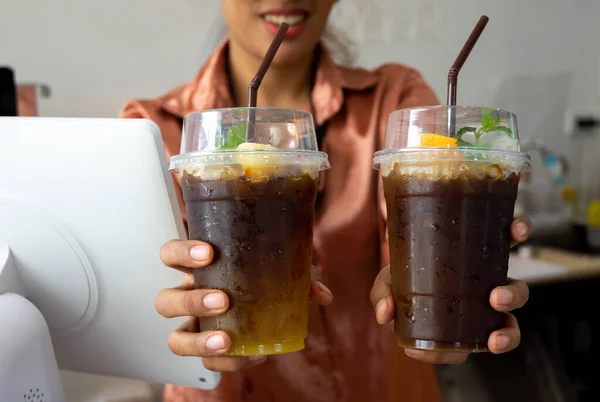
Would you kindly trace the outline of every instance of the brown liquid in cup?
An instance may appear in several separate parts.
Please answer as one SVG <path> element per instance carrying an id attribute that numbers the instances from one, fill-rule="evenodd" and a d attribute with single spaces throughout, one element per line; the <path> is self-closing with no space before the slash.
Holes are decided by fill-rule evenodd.
<path id="1" fill-rule="evenodd" d="M 202 240 L 212 245 L 215 251 L 215 259 L 209 267 L 193 270 L 196 288 L 220 289 L 230 297 L 230 309 L 220 316 L 200 318 L 201 330 L 224 330 L 231 336 L 232 344 L 229 355 L 256 355 L 286 353 L 302 349 L 307 335 L 307 321 L 311 274 L 314 209 L 317 192 L 317 180 L 308 174 L 295 177 L 277 178 L 259 177 L 249 181 L 242 177 L 229 180 L 204 181 L 186 172 L 181 179 L 187 212 L 190 239 Z"/>
<path id="2" fill-rule="evenodd" d="M 506 284 L 511 237 L 510 230 L 519 179 L 516 173 L 500 179 L 487 177 L 479 179 L 469 172 L 462 172 L 454 179 L 444 177 L 435 181 L 424 175 L 405 175 L 393 170 L 388 177 L 383 177 L 387 207 L 391 262 L 392 287 L 396 308 L 395 327 L 398 343 L 401 347 L 446 351 L 486 351 L 489 334 L 505 325 L 505 315 L 492 309 L 489 301 L 490 293 L 495 287 Z"/>

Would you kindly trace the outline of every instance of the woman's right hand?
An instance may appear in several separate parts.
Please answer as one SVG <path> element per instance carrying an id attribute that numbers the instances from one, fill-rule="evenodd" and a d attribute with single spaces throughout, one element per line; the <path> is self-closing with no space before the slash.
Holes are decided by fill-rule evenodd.
<path id="1" fill-rule="evenodd" d="M 200 332 L 198 317 L 204 317 L 220 315 L 228 310 L 229 302 L 227 295 L 223 291 L 208 289 L 194 289 L 193 270 L 204 268 L 211 263 L 214 255 L 212 247 L 208 244 L 200 241 L 184 240 L 172 240 L 162 246 L 160 256 L 164 265 L 185 272 L 185 277 L 183 282 L 179 287 L 162 290 L 155 299 L 155 306 L 158 313 L 167 318 L 182 317 L 189 317 L 186 322 L 170 334 L 168 341 L 171 352 L 181 356 L 197 356 L 202 357 L 203 365 L 208 369 L 214 371 L 236 371 L 246 369 L 266 361 L 266 356 L 243 357 L 229 356 L 223 356 L 229 349 L 231 345 L 231 339 L 225 331 L 206 331 Z M 313 268 L 312 282 L 310 294 L 312 299 L 324 305 L 330 304 L 334 298 L 323 282 L 318 270 Z"/>

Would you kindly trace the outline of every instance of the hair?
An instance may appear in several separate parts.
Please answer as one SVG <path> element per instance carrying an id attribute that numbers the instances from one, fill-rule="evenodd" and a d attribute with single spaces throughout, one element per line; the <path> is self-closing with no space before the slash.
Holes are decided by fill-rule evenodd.
<path id="1" fill-rule="evenodd" d="M 354 65 L 356 58 L 356 45 L 348 35 L 343 30 L 332 25 L 328 25 L 322 37 L 323 42 L 331 54 L 337 64 L 347 67 Z"/>

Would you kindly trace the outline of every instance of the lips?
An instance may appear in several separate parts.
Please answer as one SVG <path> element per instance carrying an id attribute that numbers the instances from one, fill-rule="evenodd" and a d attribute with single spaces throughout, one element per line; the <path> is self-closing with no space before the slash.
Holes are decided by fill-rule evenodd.
<path id="1" fill-rule="evenodd" d="M 281 9 L 277 10 L 272 10 L 260 15 L 268 32 L 274 35 L 278 31 L 280 24 L 287 23 L 289 27 L 285 37 L 286 40 L 294 39 L 301 35 L 306 26 L 306 22 L 309 16 L 308 11 L 297 9 Z"/>
<path id="2" fill-rule="evenodd" d="M 262 19 L 266 21 L 277 25 L 281 25 L 283 23 L 287 23 L 291 27 L 300 24 L 306 20 L 306 16 L 302 14 L 288 15 L 266 14 Z"/>

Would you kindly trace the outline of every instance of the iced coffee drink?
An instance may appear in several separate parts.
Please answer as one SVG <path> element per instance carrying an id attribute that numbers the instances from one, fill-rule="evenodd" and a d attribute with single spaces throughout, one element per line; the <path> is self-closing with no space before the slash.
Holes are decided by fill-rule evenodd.
<path id="1" fill-rule="evenodd" d="M 510 243 L 510 229 L 520 172 L 529 167 L 528 157 L 520 152 L 515 117 L 507 112 L 477 108 L 454 108 L 458 131 L 452 136 L 446 135 L 448 106 L 397 111 L 391 115 L 388 130 L 387 149 L 377 153 L 373 162 L 382 174 L 387 211 L 393 294 L 396 308 L 395 327 L 398 342 L 401 347 L 443 351 L 485 351 L 490 333 L 504 326 L 506 316 L 490 307 L 489 296 L 494 287 L 506 285 Z"/>
<path id="2" fill-rule="evenodd" d="M 311 115 L 307 113 L 286 109 L 256 109 L 254 136 L 247 142 L 243 128 L 246 114 L 238 109 L 197 113 L 187 117 L 188 141 L 194 134 L 193 126 L 212 127 L 213 133 L 200 131 L 205 138 L 212 136 L 213 149 L 209 151 L 186 152 L 182 148 L 181 180 L 187 214 L 189 238 L 210 243 L 215 251 L 214 262 L 208 267 L 194 271 L 195 287 L 222 290 L 230 297 L 230 309 L 220 316 L 200 318 L 201 330 L 225 330 L 232 339 L 229 355 L 260 355 L 292 352 L 302 349 L 307 335 L 307 319 L 311 274 L 313 221 L 319 171 L 328 167 L 327 156 L 317 151 Z M 226 138 L 219 138 L 214 131 L 226 133 Z"/>

